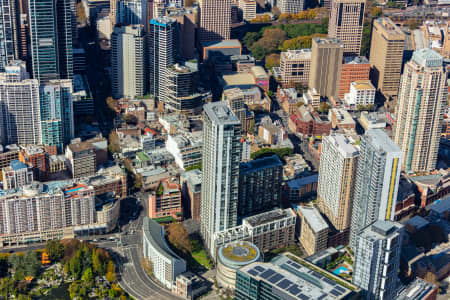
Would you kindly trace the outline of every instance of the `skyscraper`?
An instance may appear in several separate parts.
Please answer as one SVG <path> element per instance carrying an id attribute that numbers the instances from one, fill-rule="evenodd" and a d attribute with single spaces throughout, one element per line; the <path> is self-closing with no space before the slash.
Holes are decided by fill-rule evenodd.
<path id="1" fill-rule="evenodd" d="M 5 72 L 0 74 L 0 132 L 2 130 L 3 144 L 17 144 L 21 145 L 40 144 L 42 140 L 41 137 L 39 95 L 39 85 L 36 79 L 29 79 L 25 63 L 21 61 L 12 61 L 6 68 Z"/>
<path id="2" fill-rule="evenodd" d="M 398 103 L 396 114 L 396 121 L 394 131 L 394 141 L 399 145 L 402 150 L 404 158 L 403 163 L 403 169 L 408 172 L 432 171 L 436 166 L 441 132 L 442 128 L 443 116 L 447 101 L 447 72 L 443 65 L 443 58 L 433 50 L 428 48 L 424 48 L 414 52 L 411 60 L 405 65 L 402 77 L 400 83 Z"/>
<path id="3" fill-rule="evenodd" d="M 371 71 L 370 78 L 377 89 L 387 97 L 396 96 L 398 92 L 402 63 L 403 53 L 405 42 L 405 36 L 402 30 L 389 18 L 384 17 L 375 19 L 373 22 L 372 36 L 370 54 L 370 59 Z"/>
<path id="4" fill-rule="evenodd" d="M 396 299 L 396 296 L 399 280 L 397 276 L 400 265 L 400 255 L 402 240 L 403 225 L 395 222 L 378 220 L 373 224 L 366 227 L 362 231 L 357 237 L 357 246 L 355 250 L 355 259 L 352 282 L 363 290 L 363 298 L 369 300 L 383 300 Z"/>
<path id="5" fill-rule="evenodd" d="M 325 214 L 337 230 L 345 230 L 350 227 L 351 217 L 351 213 L 353 205 L 353 194 L 357 163 L 359 155 L 358 149 L 353 145 L 349 139 L 342 135 L 334 134 L 323 138 L 320 161 L 318 187 L 317 192 L 320 211 Z"/>
<path id="6" fill-rule="evenodd" d="M 200 8 L 200 19 L 199 38 L 200 42 L 205 42 L 222 40 L 226 40 L 230 39 L 231 25 L 231 12 L 232 0 L 199 0 Z"/>
<path id="7" fill-rule="evenodd" d="M 329 22 L 328 35 L 330 37 L 339 39 L 344 45 L 344 55 L 348 56 L 351 55 L 360 55 L 364 16 L 364 12 L 365 0 L 332 0 L 331 9 L 331 13 Z"/>
<path id="8" fill-rule="evenodd" d="M 313 38 L 312 43 L 311 63 L 309 81 L 309 88 L 314 89 L 323 97 L 337 97 L 339 90 L 339 82 L 343 56 L 344 45 L 338 39 L 332 38 Z"/>
<path id="9" fill-rule="evenodd" d="M 382 129 L 375 129 L 373 130 L 368 130 L 365 135 L 361 137 L 360 151 L 360 155 L 357 168 L 356 177 L 351 224 L 350 239 L 350 246 L 354 251 L 357 245 L 356 236 L 362 229 L 378 220 L 393 220 L 400 176 L 402 154 L 400 149 L 387 135 Z"/>
<path id="10" fill-rule="evenodd" d="M 277 6 L 279 9 L 281 13 L 289 13 L 294 14 L 304 10 L 304 0 L 279 0 L 277 4 Z"/>
<path id="11" fill-rule="evenodd" d="M 137 25 L 121 26 L 119 25 L 114 27 L 114 31 L 111 36 L 111 54 L 112 76 L 112 87 L 113 97 L 117 99 L 122 98 L 133 98 L 137 96 L 143 96 L 146 92 L 147 88 L 146 71 L 146 54 L 144 25 Z"/>
<path id="12" fill-rule="evenodd" d="M 158 98 L 159 98 L 165 86 L 164 81 L 165 83 L 166 70 L 169 66 L 175 64 L 176 53 L 177 51 L 177 23 L 175 19 L 167 17 L 162 17 L 160 18 L 152 19 L 150 22 L 149 47 L 150 54 L 149 57 L 149 63 L 150 75 L 149 73 L 150 84 L 149 88 L 151 94 Z"/>
<path id="13" fill-rule="evenodd" d="M 239 120 L 224 101 L 205 104 L 204 109 L 202 168 L 201 209 L 201 233 L 207 247 L 211 255 L 215 258 L 215 246 L 213 235 L 216 232 L 224 230 L 237 225 L 238 192 L 239 184 L 239 170 L 241 145 L 240 141 L 241 135 L 241 129 Z"/>
<path id="14" fill-rule="evenodd" d="M 115 10 L 116 18 L 116 24 L 127 25 L 146 25 L 147 21 L 147 0 L 118 0 L 116 4 Z"/>
<path id="15" fill-rule="evenodd" d="M 0 72 L 4 72 L 5 68 L 9 62 L 17 58 L 18 57 L 17 46 L 17 38 L 16 13 L 16 1 L 12 0 L 1 0 L 0 3 Z"/>
<path id="16" fill-rule="evenodd" d="M 63 80 L 51 80 L 48 84 L 40 86 L 40 110 L 41 116 L 42 144 L 49 146 L 56 146 L 57 150 L 62 153 L 64 144 L 68 144 L 74 136 L 74 123 L 73 114 L 72 91 L 72 81 L 67 79 Z"/>
<path id="17" fill-rule="evenodd" d="M 29 0 L 29 14 L 32 60 L 33 78 L 38 80 L 41 84 L 54 79 L 71 79 L 73 76 L 73 61 L 72 46 L 73 38 L 72 34 L 73 24 L 72 0 Z"/>

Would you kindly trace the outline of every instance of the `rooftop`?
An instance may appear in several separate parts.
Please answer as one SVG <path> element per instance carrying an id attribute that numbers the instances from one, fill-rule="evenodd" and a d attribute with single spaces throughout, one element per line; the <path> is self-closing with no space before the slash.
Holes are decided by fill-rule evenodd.
<path id="1" fill-rule="evenodd" d="M 358 150 L 351 142 L 348 138 L 341 134 L 332 134 L 329 136 L 324 137 L 324 140 L 326 140 L 336 147 L 336 148 L 341 154 L 344 158 L 349 158 L 354 157 L 359 155 L 359 151 Z"/>
<path id="2" fill-rule="evenodd" d="M 285 51 L 287 52 L 282 52 L 281 56 L 287 59 L 311 59 L 311 49 L 307 48 L 308 49 L 291 50 Z"/>
<path id="3" fill-rule="evenodd" d="M 215 102 L 205 104 L 203 108 L 205 113 L 215 123 L 219 125 L 240 125 L 240 121 L 234 114 L 231 110 L 227 103 L 223 101 Z"/>
<path id="4" fill-rule="evenodd" d="M 298 210 L 315 232 L 319 232 L 328 229 L 329 227 L 326 222 L 320 214 L 319 212 L 316 208 L 303 206 L 298 206 L 297 208 Z"/>
<path id="5" fill-rule="evenodd" d="M 272 155 L 274 156 L 260 158 L 255 160 L 252 160 L 248 162 L 244 162 L 240 164 L 240 174 L 243 174 L 250 173 L 269 168 L 278 167 L 276 166 L 282 167 L 282 163 L 278 156 L 276 155 Z"/>
<path id="6" fill-rule="evenodd" d="M 369 60 L 364 56 L 347 56 L 349 57 L 344 57 L 344 64 L 369 64 Z"/>
<path id="7" fill-rule="evenodd" d="M 344 46 L 342 42 L 338 39 L 337 38 L 325 37 L 317 37 L 313 38 L 313 40 L 314 42 L 320 45 L 336 45 L 334 46 L 339 47 L 343 48 Z"/>
<path id="8" fill-rule="evenodd" d="M 371 82 L 370 80 L 357 80 L 359 81 L 352 82 L 351 85 L 353 87 L 357 90 L 375 90 L 375 88 Z"/>
<path id="9" fill-rule="evenodd" d="M 176 23 L 176 19 L 164 16 L 162 17 L 161 17 L 150 20 L 150 24 L 153 25 L 159 26 L 166 27 L 172 24 Z"/>
<path id="10" fill-rule="evenodd" d="M 233 266 L 240 267 L 247 264 L 251 263 L 260 259 L 260 252 L 258 248 L 253 244 L 249 242 L 245 241 L 236 241 L 221 246 L 218 251 L 218 256 L 220 261 L 228 266 Z"/>
<path id="11" fill-rule="evenodd" d="M 399 223 L 388 221 L 382 220 L 378 220 L 374 223 L 364 228 L 362 232 L 360 234 L 361 237 L 378 240 L 381 240 L 392 237 L 395 234 L 404 226 Z"/>
<path id="12" fill-rule="evenodd" d="M 255 81 L 253 75 L 250 73 L 246 73 L 242 72 L 244 73 L 238 73 L 226 74 L 221 77 L 223 81 L 225 86 L 248 86 L 255 85 Z"/>
<path id="13" fill-rule="evenodd" d="M 401 154 L 401 150 L 389 137 L 384 130 L 378 129 L 370 129 L 368 130 L 367 130 L 365 135 L 370 141 L 373 146 L 377 148 L 386 152 L 397 153 Z"/>
<path id="14" fill-rule="evenodd" d="M 442 214 L 447 211 L 450 211 L 450 197 L 447 197 L 447 198 L 440 200 L 439 200 L 435 202 L 430 206 L 430 210 L 431 210 L 439 214 Z"/>
<path id="15" fill-rule="evenodd" d="M 310 267 L 312 265 L 301 259 L 291 259 L 286 255 L 281 255 L 276 257 L 269 263 L 256 262 L 242 268 L 238 271 L 265 283 L 272 287 L 272 292 L 284 299 L 346 299 L 353 292 L 346 286 L 353 286 L 349 283 L 345 285 L 341 284 L 342 280 L 337 281 L 333 280 L 335 277 L 329 273 L 316 271 L 321 269 Z"/>
<path id="16" fill-rule="evenodd" d="M 255 77 L 260 78 L 258 77 L 266 78 L 268 76 L 266 71 L 265 71 L 263 67 L 259 66 L 254 66 L 250 68 Z"/>
<path id="17" fill-rule="evenodd" d="M 18 160 L 13 160 L 12 162 L 11 160 L 10 166 L 12 170 L 17 171 L 21 169 L 25 169 L 29 167 L 24 163 Z"/>
<path id="18" fill-rule="evenodd" d="M 291 217 L 295 217 L 295 215 L 292 210 L 289 208 L 287 209 L 277 209 L 266 212 L 256 215 L 248 217 L 244 219 L 244 223 L 247 223 L 253 227 L 255 227 L 264 224 L 273 222 L 282 219 Z"/>
<path id="19" fill-rule="evenodd" d="M 181 178 L 186 181 L 187 181 L 188 185 L 192 188 L 196 186 L 201 185 L 202 181 L 202 173 L 200 170 L 196 169 L 188 171 L 187 171 L 181 174 Z"/>
<path id="20" fill-rule="evenodd" d="M 143 227 L 144 235 L 158 252 L 165 257 L 171 260 L 183 260 L 175 254 L 168 246 L 165 240 L 163 227 L 156 222 L 149 218 L 145 216 L 143 223 Z"/>
<path id="21" fill-rule="evenodd" d="M 290 189 L 299 189 L 308 184 L 315 183 L 313 182 L 318 182 L 318 173 L 314 174 L 309 176 L 298 178 L 288 181 L 287 184 Z"/>
<path id="22" fill-rule="evenodd" d="M 418 277 L 408 285 L 403 288 L 399 293 L 396 299 L 399 300 L 417 300 L 426 299 L 426 296 L 431 293 L 436 289 L 437 289 L 436 285 L 431 284 L 425 281 Z"/>
<path id="23" fill-rule="evenodd" d="M 241 48 L 241 44 L 238 39 L 233 39 L 231 40 L 213 41 L 207 42 L 203 42 L 202 45 L 205 48 L 220 48 L 237 47 Z"/>
<path id="24" fill-rule="evenodd" d="M 433 50 L 428 48 L 425 48 L 414 51 L 413 55 L 412 60 L 418 64 L 423 67 L 442 67 L 443 65 L 443 57 L 439 54 Z"/>
<path id="25" fill-rule="evenodd" d="M 375 20 L 375 22 L 382 26 L 385 31 L 389 34 L 395 35 L 399 35 L 404 36 L 404 34 L 402 30 L 397 26 L 395 24 L 390 18 L 386 17 L 380 17 Z"/>

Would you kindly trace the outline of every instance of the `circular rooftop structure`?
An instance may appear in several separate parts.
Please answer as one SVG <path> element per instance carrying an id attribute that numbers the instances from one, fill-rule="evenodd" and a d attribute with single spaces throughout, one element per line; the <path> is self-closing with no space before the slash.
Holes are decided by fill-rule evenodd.
<path id="1" fill-rule="evenodd" d="M 236 271 L 240 268 L 257 261 L 261 261 L 261 255 L 260 251 L 253 243 L 245 241 L 239 241 L 226 244 L 220 247 L 218 251 L 217 276 L 217 281 L 220 287 L 235 289 Z"/>

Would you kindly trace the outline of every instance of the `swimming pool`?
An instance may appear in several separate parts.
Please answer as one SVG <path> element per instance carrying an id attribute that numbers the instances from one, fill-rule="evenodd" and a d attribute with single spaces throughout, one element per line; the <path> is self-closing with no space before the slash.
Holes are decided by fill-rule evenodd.
<path id="1" fill-rule="evenodd" d="M 348 273 L 348 269 L 346 267 L 342 266 L 339 267 L 332 272 L 333 274 L 338 275 L 342 273 Z"/>

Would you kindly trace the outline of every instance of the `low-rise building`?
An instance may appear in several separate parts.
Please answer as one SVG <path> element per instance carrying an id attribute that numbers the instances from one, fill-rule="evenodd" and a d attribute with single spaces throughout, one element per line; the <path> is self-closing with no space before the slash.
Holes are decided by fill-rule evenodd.
<path id="1" fill-rule="evenodd" d="M 269 251 L 277 248 L 286 246 L 295 242 L 296 214 L 290 209 L 277 209 L 249 217 L 243 219 L 242 225 L 218 232 L 214 233 L 214 239 L 217 247 L 230 242 L 237 241 L 248 241 L 254 244 L 263 252 Z"/>
<path id="2" fill-rule="evenodd" d="M 386 126 L 386 118 L 384 114 L 380 114 L 376 112 L 371 112 L 363 111 L 360 116 L 358 120 L 359 123 L 366 131 L 370 129 L 384 129 Z"/>
<path id="3" fill-rule="evenodd" d="M 45 181 L 48 179 L 49 167 L 49 154 L 44 148 L 34 145 L 30 145 L 25 147 L 20 151 L 18 159 L 22 162 L 34 168 L 33 169 L 34 180 Z"/>
<path id="4" fill-rule="evenodd" d="M 0 180 L 3 180 L 2 173 L 3 168 L 8 167 L 12 161 L 20 159 L 19 158 L 19 154 L 20 150 L 18 146 L 16 145 L 9 145 L 5 147 L 4 148 L 1 144 L 0 147 Z"/>
<path id="5" fill-rule="evenodd" d="M 71 144 L 66 147 L 66 152 L 65 154 L 68 161 L 68 166 L 72 174 L 72 178 L 79 178 L 91 176 L 95 175 L 96 171 L 96 159 L 95 150 L 94 146 L 90 143 L 86 142 L 80 142 Z"/>
<path id="6" fill-rule="evenodd" d="M 180 168 L 184 169 L 188 167 L 196 165 L 201 163 L 202 155 L 203 136 L 201 131 L 190 133 L 185 133 L 174 135 L 168 135 L 166 143 L 166 147 L 167 151 L 173 155 L 176 163 Z"/>
<path id="7" fill-rule="evenodd" d="M 238 242 L 233 242 L 222 245 L 218 250 L 217 268 L 216 279 L 219 287 L 230 289 L 234 290 L 236 282 L 236 272 L 241 268 L 254 262 L 262 260 L 260 250 L 252 243 L 245 241 L 236 241 Z"/>
<path id="8" fill-rule="evenodd" d="M 284 89 L 278 88 L 277 92 L 277 96 L 278 100 L 282 103 L 282 107 L 285 112 L 289 115 L 291 115 L 295 113 L 298 108 L 300 100 L 299 101 L 297 90 L 294 88 L 286 88 Z"/>
<path id="9" fill-rule="evenodd" d="M 361 80 L 369 80 L 370 72 L 370 65 L 369 61 L 366 57 L 362 56 L 350 56 L 348 57 L 344 57 L 341 72 L 339 87 L 339 95 L 338 93 L 339 98 L 343 99 L 346 93 L 350 92 L 350 83 Z"/>
<path id="10" fill-rule="evenodd" d="M 329 226 L 320 214 L 320 213 L 316 208 L 303 206 L 298 206 L 297 211 L 300 221 L 299 220 L 300 229 L 299 236 L 299 240 L 302 245 L 306 251 L 308 255 L 312 255 L 319 251 L 325 250 L 327 247 L 327 241 L 329 230 Z"/>
<path id="11" fill-rule="evenodd" d="M 236 277 L 235 300 L 262 299 L 290 299 L 294 300 L 319 299 L 336 299 L 340 300 L 349 299 L 358 299 L 360 291 L 357 287 L 338 277 L 294 255 L 287 253 L 276 257 L 268 263 L 258 262 L 253 263 L 242 268 L 237 273 Z"/>
<path id="12" fill-rule="evenodd" d="M 197 298 L 208 291 L 209 287 L 206 281 L 195 274 L 191 272 L 187 271 L 187 272 L 181 274 L 176 277 L 176 285 L 172 289 L 172 293 L 182 298 L 186 299 L 193 300 Z"/>
<path id="13" fill-rule="evenodd" d="M 308 105 L 310 105 L 315 109 L 319 109 L 321 100 L 321 96 L 315 88 L 311 88 L 313 89 L 308 89 L 306 93 L 303 94 L 303 102 Z"/>
<path id="14" fill-rule="evenodd" d="M 290 156 L 285 158 L 284 175 L 289 179 L 295 178 L 298 177 L 302 177 L 305 173 L 310 171 L 311 169 L 307 162 L 306 161 L 301 154 L 294 154 Z"/>
<path id="15" fill-rule="evenodd" d="M 186 271 L 186 262 L 174 253 L 166 243 L 163 227 L 149 218 L 145 217 L 143 223 L 143 254 L 144 258 L 149 260 L 152 264 L 152 270 L 154 277 L 162 283 L 166 288 L 171 289 L 176 285 L 176 277 Z"/>
<path id="16" fill-rule="evenodd" d="M 149 196 L 149 209 L 148 216 L 152 219 L 156 220 L 161 219 L 172 218 L 176 220 L 182 220 L 183 216 L 183 212 L 181 202 L 181 188 L 179 184 L 171 182 L 168 180 L 162 180 L 156 189 L 154 193 Z"/>
<path id="17" fill-rule="evenodd" d="M 290 130 L 301 134 L 305 136 L 318 136 L 329 135 L 331 128 L 331 122 L 325 117 L 319 115 L 316 111 L 311 111 L 305 106 L 301 106 L 295 114 L 291 115 L 288 121 L 288 125 Z"/>
<path id="18" fill-rule="evenodd" d="M 283 141 L 288 137 L 287 133 L 279 120 L 274 122 L 268 117 L 264 117 L 261 121 L 260 125 L 258 128 L 258 136 L 263 143 L 270 145 L 275 145 L 279 144 Z"/>
<path id="19" fill-rule="evenodd" d="M 262 89 L 263 91 L 268 92 L 270 87 L 269 85 L 270 81 L 270 77 L 262 66 L 254 66 L 250 68 L 250 71 L 254 79 L 256 85 Z"/>
<path id="20" fill-rule="evenodd" d="M 202 46 L 203 56 L 203 60 L 206 61 L 210 59 L 215 56 L 223 56 L 242 55 L 242 46 L 239 40 L 223 40 L 221 41 L 202 42 Z"/>
<path id="21" fill-rule="evenodd" d="M 438 292 L 438 286 L 437 286 L 419 278 L 415 278 L 412 282 L 400 289 L 396 298 L 398 300 L 436 300 Z"/>
<path id="22" fill-rule="evenodd" d="M 356 126 L 356 122 L 353 119 L 351 115 L 347 110 L 340 108 L 333 108 L 329 110 L 329 120 L 330 118 L 332 124 L 332 128 L 336 129 L 335 128 L 347 130 L 354 130 Z"/>
<path id="23" fill-rule="evenodd" d="M 358 109 L 363 108 L 367 109 L 368 106 L 373 106 L 375 99 L 375 94 L 376 90 L 370 80 L 361 80 L 350 83 L 350 92 L 345 94 L 344 98 L 344 102 L 347 108 L 352 109 Z"/>

